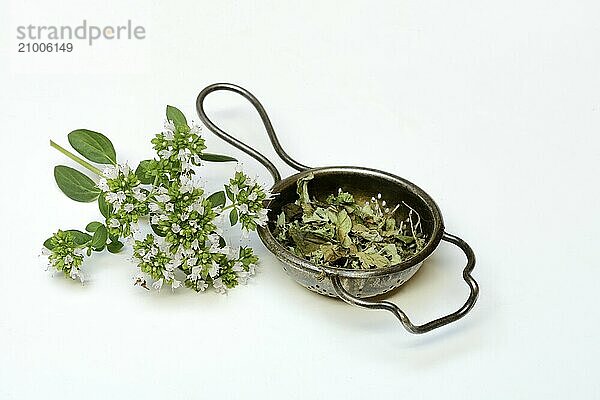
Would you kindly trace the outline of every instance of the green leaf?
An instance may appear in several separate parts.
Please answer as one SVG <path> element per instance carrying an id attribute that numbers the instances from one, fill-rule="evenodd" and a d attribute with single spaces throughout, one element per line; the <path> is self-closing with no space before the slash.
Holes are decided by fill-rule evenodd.
<path id="1" fill-rule="evenodd" d="M 102 164 L 116 164 L 116 154 L 112 143 L 107 137 L 100 133 L 84 129 L 79 129 L 68 134 L 68 140 L 72 147 L 81 155 L 91 161 Z"/>
<path id="2" fill-rule="evenodd" d="M 152 184 L 154 181 L 154 176 L 152 172 L 156 166 L 156 160 L 142 160 L 136 169 L 135 173 L 138 178 L 142 184 Z"/>
<path id="3" fill-rule="evenodd" d="M 233 208 L 230 213 L 229 215 L 229 219 L 232 227 L 233 226 L 238 222 L 238 214 L 237 209 Z"/>
<path id="4" fill-rule="evenodd" d="M 109 218 L 111 211 L 112 205 L 107 202 L 106 202 L 105 198 L 103 194 L 100 194 L 98 198 L 98 203 L 99 209 L 101 213 L 105 218 Z"/>
<path id="5" fill-rule="evenodd" d="M 43 246 L 47 248 L 48 250 L 52 250 L 54 247 L 51 243 L 52 236 L 44 241 Z"/>
<path id="6" fill-rule="evenodd" d="M 281 212 L 278 217 L 276 221 L 276 227 L 280 229 L 283 229 L 285 226 L 286 221 L 285 214 L 284 212 Z"/>
<path id="7" fill-rule="evenodd" d="M 352 228 L 352 222 L 348 214 L 344 208 L 337 214 L 337 219 L 336 224 L 338 239 L 342 245 L 347 248 L 352 245 L 352 241 L 349 235 Z"/>
<path id="8" fill-rule="evenodd" d="M 187 121 L 184 115 L 180 110 L 175 107 L 168 105 L 167 104 L 166 111 L 166 116 L 169 121 L 172 121 L 175 126 L 188 126 Z"/>
<path id="9" fill-rule="evenodd" d="M 84 245 L 90 242 L 92 238 L 89 234 L 82 232 L 78 230 L 67 230 L 63 232 L 68 234 L 73 240 L 75 244 L 79 246 Z M 55 247 L 51 244 L 52 238 L 52 237 L 46 239 L 43 244 L 47 249 L 51 250 Z"/>
<path id="10" fill-rule="evenodd" d="M 226 201 L 225 193 L 223 191 L 219 191 L 214 193 L 207 198 L 208 201 L 210 201 L 213 207 L 221 207 L 225 205 Z"/>
<path id="11" fill-rule="evenodd" d="M 332 263 L 337 261 L 345 255 L 344 250 L 337 245 L 329 244 L 324 244 L 320 246 L 320 249 L 323 254 L 324 260 L 327 262 Z"/>
<path id="12" fill-rule="evenodd" d="M 375 229 L 370 230 L 365 226 L 359 223 L 357 223 L 352 225 L 352 231 L 358 236 L 368 241 L 373 242 L 380 242 L 384 239 L 379 232 Z"/>
<path id="13" fill-rule="evenodd" d="M 83 202 L 90 202 L 96 200 L 101 192 L 94 182 L 94 181 L 84 174 L 70 167 L 59 165 L 54 168 L 54 176 L 57 184 L 62 191 L 70 198 L 76 201 Z"/>
<path id="14" fill-rule="evenodd" d="M 363 218 L 368 218 L 372 219 L 376 216 L 375 215 L 372 208 L 371 208 L 370 204 L 366 204 L 362 207 L 359 207 L 359 212 Z"/>
<path id="15" fill-rule="evenodd" d="M 152 224 L 151 223 L 151 227 L 153 231 L 157 236 L 161 237 L 165 237 L 166 235 L 166 233 L 165 232 L 160 230 L 159 226 Z"/>
<path id="16" fill-rule="evenodd" d="M 229 156 L 216 154 L 208 153 L 202 153 L 200 156 L 201 159 L 205 161 L 214 162 L 225 162 L 236 161 L 238 160 L 234 158 Z"/>
<path id="17" fill-rule="evenodd" d="M 303 215 L 302 220 L 303 223 L 317 222 L 318 223 L 325 223 L 329 221 L 330 219 L 329 214 L 325 209 L 321 207 L 317 207 L 312 214 L 307 214 Z"/>
<path id="18" fill-rule="evenodd" d="M 395 230 L 396 226 L 396 222 L 394 218 L 387 218 L 385 222 L 385 231 L 391 231 Z"/>
<path id="19" fill-rule="evenodd" d="M 93 248 L 96 250 L 101 250 L 106 244 L 106 242 L 108 238 L 108 232 L 105 226 L 103 225 L 102 225 L 97 228 L 92 238 L 91 245 L 92 249 Z"/>
<path id="20" fill-rule="evenodd" d="M 315 234 L 311 232 L 304 232 L 297 227 L 292 225 L 289 230 L 290 235 L 295 245 L 297 250 L 303 255 L 307 256 L 316 251 L 319 250 L 321 245 L 327 243 L 324 239 Z"/>
<path id="21" fill-rule="evenodd" d="M 118 253 L 124 246 L 124 244 L 122 242 L 118 241 L 111 241 L 106 247 L 110 253 Z"/>
<path id="22" fill-rule="evenodd" d="M 94 221 L 88 224 L 85 229 L 88 232 L 96 232 L 97 229 L 101 226 L 103 226 L 104 225 L 100 222 Z"/>
<path id="23" fill-rule="evenodd" d="M 285 214 L 285 219 L 289 222 L 302 217 L 302 213 L 303 211 L 302 207 L 294 203 L 290 203 L 283 206 L 282 209 Z"/>
<path id="24" fill-rule="evenodd" d="M 388 244 L 386 244 L 382 249 L 386 254 L 390 256 L 391 260 L 390 261 L 390 265 L 394 265 L 398 264 L 403 261 L 401 257 L 398 253 L 396 245 L 392 243 Z"/>
<path id="25" fill-rule="evenodd" d="M 225 191 L 228 198 L 233 202 L 235 200 L 235 196 L 231 191 L 229 187 L 229 185 L 224 185 Z"/>
<path id="26" fill-rule="evenodd" d="M 66 233 L 70 234 L 74 241 L 77 245 L 83 245 L 87 244 L 92 240 L 92 236 L 86 233 L 82 232 L 78 230 L 67 230 Z"/>
<path id="27" fill-rule="evenodd" d="M 399 235 L 395 235 L 395 238 L 407 244 L 409 244 L 413 242 L 414 241 L 414 237 L 412 236 L 410 236 L 398 234 Z"/>
<path id="28" fill-rule="evenodd" d="M 389 263 L 388 259 L 384 256 L 377 253 L 371 253 L 360 251 L 356 253 L 356 254 L 360 260 L 366 268 L 372 267 L 381 268 L 386 267 Z"/>

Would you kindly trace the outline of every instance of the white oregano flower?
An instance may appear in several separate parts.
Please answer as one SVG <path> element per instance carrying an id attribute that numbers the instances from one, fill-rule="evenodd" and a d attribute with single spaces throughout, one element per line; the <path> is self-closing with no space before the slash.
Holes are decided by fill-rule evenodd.
<path id="1" fill-rule="evenodd" d="M 232 178 L 225 185 L 225 190 L 209 193 L 196 177 L 211 174 L 198 174 L 198 169 L 207 167 L 204 163 L 206 146 L 200 125 L 187 122 L 183 114 L 174 107 L 168 106 L 164 129 L 150 140 L 155 153 L 153 157 L 136 165 L 118 161 L 112 143 L 103 135 L 90 131 L 73 131 L 69 139 L 94 142 L 93 150 L 77 149 L 82 157 L 104 164 L 101 170 L 84 161 L 79 164 L 95 175 L 96 187 L 86 192 L 64 189 L 67 185 L 58 185 L 69 197 L 86 201 L 97 199 L 102 217 L 86 225 L 84 230 L 59 230 L 45 242 L 43 254 L 48 260 L 48 269 L 61 272 L 69 279 L 84 280 L 83 266 L 85 258 L 96 252 L 105 251 L 116 253 L 124 248 L 132 252 L 131 260 L 137 264 L 138 272 L 133 279 L 134 284 L 143 288 L 160 290 L 167 284 L 173 291 L 185 286 L 201 293 L 211 287 L 220 294 L 248 280 L 254 273 L 254 267 L 258 260 L 251 248 L 231 246 L 224 234 L 223 225 L 229 224 L 240 227 L 243 235 L 266 222 L 267 215 L 263 203 L 271 194 L 243 172 L 242 164 L 237 164 Z M 212 154 L 210 158 L 228 162 L 229 157 Z M 58 179 L 69 179 L 70 170 L 66 168 Z M 149 225 L 141 234 L 140 223 Z M 68 150 L 56 145 L 65 154 L 71 154 Z"/>
<path id="2" fill-rule="evenodd" d="M 100 178 L 100 179 L 97 186 L 100 190 L 104 192 L 108 192 L 110 189 L 108 185 L 107 180 L 106 178 Z"/>

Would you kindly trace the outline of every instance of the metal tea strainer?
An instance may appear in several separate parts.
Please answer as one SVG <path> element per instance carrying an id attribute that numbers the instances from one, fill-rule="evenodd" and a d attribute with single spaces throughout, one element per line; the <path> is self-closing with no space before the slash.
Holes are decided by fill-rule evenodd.
<path id="1" fill-rule="evenodd" d="M 201 91 L 197 99 L 196 106 L 200 119 L 217 136 L 256 159 L 265 166 L 275 180 L 271 190 L 275 197 L 264 204 L 269 209 L 267 226 L 258 228 L 259 236 L 265 245 L 283 264 L 284 270 L 301 285 L 320 294 L 339 298 L 350 304 L 371 309 L 382 309 L 392 312 L 410 333 L 424 333 L 460 319 L 470 311 L 478 298 L 479 288 L 471 273 L 475 265 L 475 255 L 469 245 L 458 237 L 445 232 L 441 212 L 431 197 L 416 185 L 400 177 L 378 170 L 360 167 L 344 166 L 311 168 L 301 164 L 291 158 L 280 145 L 266 111 L 256 97 L 242 87 L 226 83 L 209 85 Z M 375 194 L 380 193 L 391 207 L 402 202 L 409 204 L 420 214 L 423 228 L 430 238 L 423 249 L 411 258 L 399 264 L 383 268 L 368 270 L 360 270 L 331 267 L 319 267 L 295 255 L 279 243 L 273 235 L 276 220 L 284 205 L 296 200 L 296 182 L 310 173 L 314 175 L 308 186 L 310 194 L 318 200 L 324 200 L 327 195 L 337 192 L 338 188 L 353 194 L 357 202 L 368 201 Z M 367 299 L 388 292 L 400 286 L 416 273 L 424 261 L 438 246 L 441 240 L 455 244 L 466 254 L 467 262 L 462 275 L 470 290 L 469 298 L 457 311 L 422 325 L 415 325 L 399 307 L 389 301 L 376 301 Z M 204 109 L 204 100 L 209 93 L 221 90 L 230 91 L 239 94 L 248 100 L 257 110 L 264 124 L 274 149 L 283 161 L 299 172 L 283 180 L 273 163 L 260 153 L 221 130 L 207 116 Z"/>

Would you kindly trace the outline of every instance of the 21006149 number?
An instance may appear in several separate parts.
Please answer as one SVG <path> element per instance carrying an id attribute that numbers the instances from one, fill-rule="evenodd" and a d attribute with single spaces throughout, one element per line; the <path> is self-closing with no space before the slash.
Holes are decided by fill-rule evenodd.
<path id="1" fill-rule="evenodd" d="M 73 43 L 54 43 L 50 42 L 46 43 L 44 42 L 38 43 L 40 42 L 26 43 L 22 42 L 18 44 L 18 53 L 32 53 L 30 52 L 38 53 L 66 52 L 73 52 Z"/>

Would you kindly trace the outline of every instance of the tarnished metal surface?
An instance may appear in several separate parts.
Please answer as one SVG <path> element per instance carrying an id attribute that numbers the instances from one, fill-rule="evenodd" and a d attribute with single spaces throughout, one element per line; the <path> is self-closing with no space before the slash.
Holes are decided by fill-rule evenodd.
<path id="1" fill-rule="evenodd" d="M 294 201 L 296 197 L 296 181 L 310 172 L 315 176 L 308 186 L 310 196 L 321 200 L 340 189 L 352 193 L 358 203 L 362 203 L 381 193 L 382 197 L 392 208 L 403 201 L 418 211 L 421 216 L 424 231 L 429 238 L 423 250 L 407 261 L 390 267 L 367 270 L 347 269 L 331 267 L 318 267 L 290 252 L 273 237 L 274 222 L 270 222 L 267 226 L 259 229 L 259 235 L 269 250 L 275 254 L 286 266 L 286 271 L 303 286 L 319 293 L 337 297 L 330 279 L 322 279 L 326 276 L 336 275 L 341 277 L 345 287 L 354 297 L 370 297 L 385 293 L 403 284 L 417 271 L 425 258 L 429 256 L 438 245 L 443 233 L 443 222 L 438 208 L 430 197 L 419 188 L 404 179 L 377 170 L 354 167 L 324 167 L 303 171 L 276 183 L 272 189 L 276 196 L 265 205 L 269 208 L 269 221 L 275 221 L 284 205 Z M 407 216 L 399 214 L 399 219 L 403 219 Z M 321 278 L 319 283 L 316 278 Z"/>

